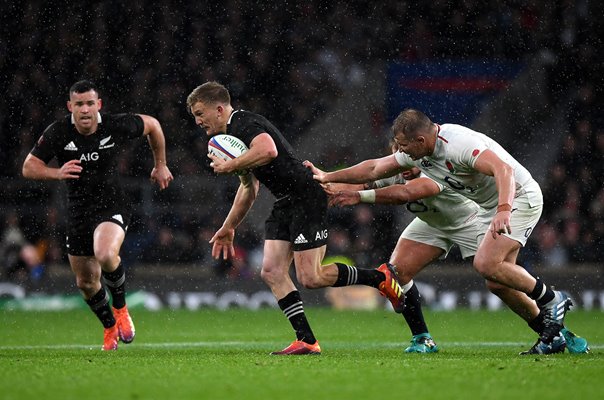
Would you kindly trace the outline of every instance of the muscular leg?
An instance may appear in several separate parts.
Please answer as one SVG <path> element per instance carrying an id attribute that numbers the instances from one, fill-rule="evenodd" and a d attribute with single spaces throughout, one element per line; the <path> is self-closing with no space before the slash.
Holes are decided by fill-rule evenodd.
<path id="1" fill-rule="evenodd" d="M 113 308 L 122 309 L 126 304 L 125 298 L 126 294 L 125 289 L 125 270 L 121 262 L 119 252 L 125 237 L 125 232 L 122 227 L 112 222 L 103 222 L 96 227 L 94 234 L 94 249 L 95 257 L 101 267 L 103 279 L 105 283 L 112 295 Z"/>
<path id="2" fill-rule="evenodd" d="M 100 282 L 101 272 L 101 268 L 95 257 L 83 256 L 78 256 L 68 255 L 71 267 L 76 277 L 76 283 L 86 302 L 101 322 L 106 329 L 115 325 L 115 320 L 109 304 L 109 296 Z"/>
<path id="3" fill-rule="evenodd" d="M 112 222 L 104 222 L 99 224 L 94 233 L 94 254 L 100 265 L 101 269 L 105 272 L 112 272 L 117 268 L 120 263 L 121 259 L 119 255 L 120 249 L 125 237 L 125 232 L 120 226 Z"/>
<path id="4" fill-rule="evenodd" d="M 264 246 L 264 255 L 261 276 L 264 281 L 269 287 L 273 293 L 276 299 L 281 299 L 291 292 L 297 290 L 289 275 L 289 270 L 293 257 L 292 247 L 290 242 L 277 240 L 266 240 Z"/>
<path id="5" fill-rule="evenodd" d="M 525 270 L 516 264 L 516 260 L 520 247 L 518 242 L 503 236 L 498 236 L 496 240 L 487 234 L 480 247 L 476 256 L 481 258 L 474 260 L 474 266 L 487 280 L 487 288 L 503 300 L 513 311 L 527 322 L 530 328 L 540 335 L 540 340 L 550 343 L 554 341 L 558 342 L 557 333 L 553 334 L 546 332 L 548 328 L 540 306 L 554 298 L 553 290 L 544 286 L 541 282 L 533 277 Z M 569 336 L 571 352 L 584 353 L 587 349 L 587 342 L 566 330 Z M 493 247 L 488 251 L 493 251 L 490 257 L 486 255 L 485 249 L 489 244 Z M 540 341 L 527 353 L 531 354 L 534 349 L 540 346 Z M 503 261 L 496 262 L 503 255 Z M 546 348 L 549 352 L 552 348 Z"/>
<path id="6" fill-rule="evenodd" d="M 78 256 L 68 255 L 71 268 L 76 277 L 76 284 L 85 300 L 89 299 L 97 293 L 102 287 L 100 279 L 101 275 L 101 268 L 95 257 L 89 256 Z"/>
<path id="7" fill-rule="evenodd" d="M 444 253 L 443 249 L 400 237 L 390 259 L 390 264 L 396 268 L 405 296 L 405 306 L 402 313 L 410 329 L 413 336 L 429 333 L 426 325 L 421 307 L 421 301 L 419 292 L 412 279 L 418 273 L 426 266 L 438 258 Z"/>
<path id="8" fill-rule="evenodd" d="M 514 312 L 529 323 L 535 319 L 539 314 L 539 309 L 535 301 L 529 298 L 526 294 L 522 292 L 492 281 L 486 280 L 486 286 L 492 293 L 496 295 Z M 509 254 L 506 261 L 515 265 L 520 248 L 520 246 Z"/>
<path id="9" fill-rule="evenodd" d="M 281 309 L 289 321 L 296 334 L 297 340 L 312 344 L 316 343 L 316 339 L 306 318 L 301 297 L 289 275 L 289 268 L 294 257 L 291 243 L 286 241 L 276 240 L 266 240 L 264 247 L 264 256 L 261 276 L 270 288 L 276 298 Z M 325 246 L 321 248 L 313 250 L 316 252 L 324 254 Z"/>
<path id="10" fill-rule="evenodd" d="M 321 265 L 326 249 L 326 245 L 319 248 L 297 251 L 294 252 L 294 263 L 296 267 L 296 275 L 299 282 L 306 288 L 312 289 L 328 287 L 337 287 L 355 285 L 364 285 L 376 288 L 386 279 L 386 274 L 376 269 L 370 269 L 358 268 L 341 264 L 335 264 Z"/>
<path id="11" fill-rule="evenodd" d="M 494 294 L 498 296 L 510 309 L 526 321 L 529 322 L 536 318 L 539 314 L 539 309 L 535 301 L 529 298 L 525 293 L 515 290 L 494 282 L 486 280 L 486 287 Z"/>
<path id="12" fill-rule="evenodd" d="M 495 240 L 488 232 L 479 247 L 473 262 L 474 267 L 485 279 L 522 292 L 526 294 L 531 294 L 535 287 L 537 280 L 523 268 L 515 263 L 515 258 L 521 246 L 518 242 L 500 234 Z"/>

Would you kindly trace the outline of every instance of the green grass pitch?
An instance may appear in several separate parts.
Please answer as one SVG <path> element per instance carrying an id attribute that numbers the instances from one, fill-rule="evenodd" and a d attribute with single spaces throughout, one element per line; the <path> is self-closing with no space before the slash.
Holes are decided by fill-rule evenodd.
<path id="1" fill-rule="evenodd" d="M 136 340 L 130 345 L 121 344 L 117 352 L 101 352 L 102 328 L 90 311 L 49 312 L 0 311 L 0 399 L 350 399 L 604 399 L 604 340 L 602 312 L 572 311 L 567 316 L 567 327 L 589 340 L 593 352 L 583 355 L 519 356 L 518 352 L 531 346 L 536 337 L 523 322 L 508 311 L 490 312 L 484 311 L 426 312 L 426 319 L 441 350 L 438 354 L 403 354 L 410 337 L 408 329 L 400 316 L 388 311 L 337 311 L 321 308 L 307 308 L 307 314 L 323 350 L 321 356 L 287 357 L 269 356 L 269 352 L 286 346 L 294 338 L 289 325 L 278 309 L 214 311 L 131 311 L 137 330 Z"/>

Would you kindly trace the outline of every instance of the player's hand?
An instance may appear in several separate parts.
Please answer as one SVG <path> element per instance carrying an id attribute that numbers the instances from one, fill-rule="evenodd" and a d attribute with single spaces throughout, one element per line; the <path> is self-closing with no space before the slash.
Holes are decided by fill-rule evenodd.
<path id="1" fill-rule="evenodd" d="M 230 167 L 229 169 L 228 163 L 227 161 L 215 155 L 208 153 L 207 157 L 212 160 L 209 166 L 213 168 L 213 169 L 216 174 L 229 174 L 233 172 L 234 172 Z"/>
<path id="2" fill-rule="evenodd" d="M 337 206 L 341 207 L 346 206 L 355 205 L 360 203 L 360 195 L 358 191 L 342 190 L 335 193 L 329 196 L 328 202 L 330 206 Z"/>
<path id="3" fill-rule="evenodd" d="M 498 235 L 505 233 L 510 234 L 512 233 L 511 226 L 511 211 L 501 211 L 496 213 L 492 220 L 490 228 L 491 232 L 493 238 L 496 239 Z"/>
<path id="4" fill-rule="evenodd" d="M 233 244 L 234 240 L 235 230 L 230 228 L 223 227 L 218 230 L 210 240 L 209 243 L 213 244 L 212 251 L 212 256 L 214 259 L 218 259 L 222 256 L 224 260 L 228 259 L 230 256 L 235 257 L 235 250 Z"/>
<path id="5" fill-rule="evenodd" d="M 172 180 L 174 179 L 168 167 L 164 164 L 160 164 L 159 166 L 153 168 L 150 176 L 150 180 L 155 183 L 159 185 L 160 190 L 163 190 L 167 188 Z"/>
<path id="6" fill-rule="evenodd" d="M 317 168 L 313 163 L 306 159 L 303 163 L 304 166 L 310 169 L 313 174 L 313 179 L 314 179 L 322 183 L 326 182 L 326 176 L 325 172 Z"/>
<path id="7" fill-rule="evenodd" d="M 334 195 L 342 191 L 349 191 L 364 190 L 365 186 L 362 184 L 335 183 L 332 182 L 325 183 L 320 183 L 321 186 L 328 195 Z"/>
<path id="8" fill-rule="evenodd" d="M 68 161 L 59 168 L 58 177 L 59 180 L 68 179 L 78 179 L 80 174 L 83 169 L 81 165 L 81 161 L 76 159 Z"/>

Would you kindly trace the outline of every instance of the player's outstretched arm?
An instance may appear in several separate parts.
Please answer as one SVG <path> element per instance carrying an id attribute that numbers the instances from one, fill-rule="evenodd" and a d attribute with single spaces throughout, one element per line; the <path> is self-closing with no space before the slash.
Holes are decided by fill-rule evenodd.
<path id="1" fill-rule="evenodd" d="M 304 161 L 304 165 L 313 172 L 313 178 L 321 183 L 334 182 L 360 184 L 392 176 L 404 170 L 398 163 L 394 155 L 390 155 L 385 157 L 363 161 L 351 167 L 331 172 L 324 172 L 315 167 L 309 160 Z"/>
<path id="2" fill-rule="evenodd" d="M 210 241 L 212 245 L 212 256 L 218 259 L 221 255 L 225 259 L 234 255 L 233 239 L 234 239 L 235 230 L 243 220 L 253 205 L 257 196 L 259 189 L 259 182 L 253 174 L 248 174 L 239 176 L 240 184 L 231 208 L 221 228 L 218 230 Z"/>
<path id="3" fill-rule="evenodd" d="M 79 160 L 71 160 L 67 162 L 59 168 L 50 167 L 42 160 L 30 153 L 26 158 L 23 164 L 22 171 L 23 176 L 28 179 L 49 180 L 78 179 L 82 169 L 81 164 Z"/>
<path id="4" fill-rule="evenodd" d="M 139 114 L 143 121 L 144 125 L 144 135 L 146 135 L 154 158 L 154 167 L 151 173 L 150 178 L 152 182 L 156 182 L 162 190 L 168 187 L 173 178 L 173 177 L 167 165 L 165 138 L 161 125 L 156 118 L 143 114 Z"/>
<path id="5" fill-rule="evenodd" d="M 342 206 L 353 205 L 363 202 L 364 203 L 393 204 L 395 205 L 407 203 L 436 195 L 440 192 L 440 188 L 432 179 L 421 177 L 404 184 L 398 184 L 378 189 L 354 191 L 348 190 L 339 192 L 330 197 L 330 205 Z"/>

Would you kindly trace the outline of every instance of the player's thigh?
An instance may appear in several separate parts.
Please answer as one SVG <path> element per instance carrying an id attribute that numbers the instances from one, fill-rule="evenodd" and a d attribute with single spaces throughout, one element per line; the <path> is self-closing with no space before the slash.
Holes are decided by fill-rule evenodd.
<path id="1" fill-rule="evenodd" d="M 123 227 L 115 222 L 105 221 L 99 224 L 96 228 L 93 235 L 94 241 L 94 252 L 97 257 L 100 255 L 104 256 L 108 255 L 113 256 L 117 256 L 125 238 L 125 231 Z"/>
<path id="2" fill-rule="evenodd" d="M 506 261 L 515 260 L 521 246 L 519 242 L 504 235 L 498 234 L 494 238 L 489 230 L 480 244 L 474 260 L 474 265 L 479 266 L 484 263 L 497 264 Z"/>

